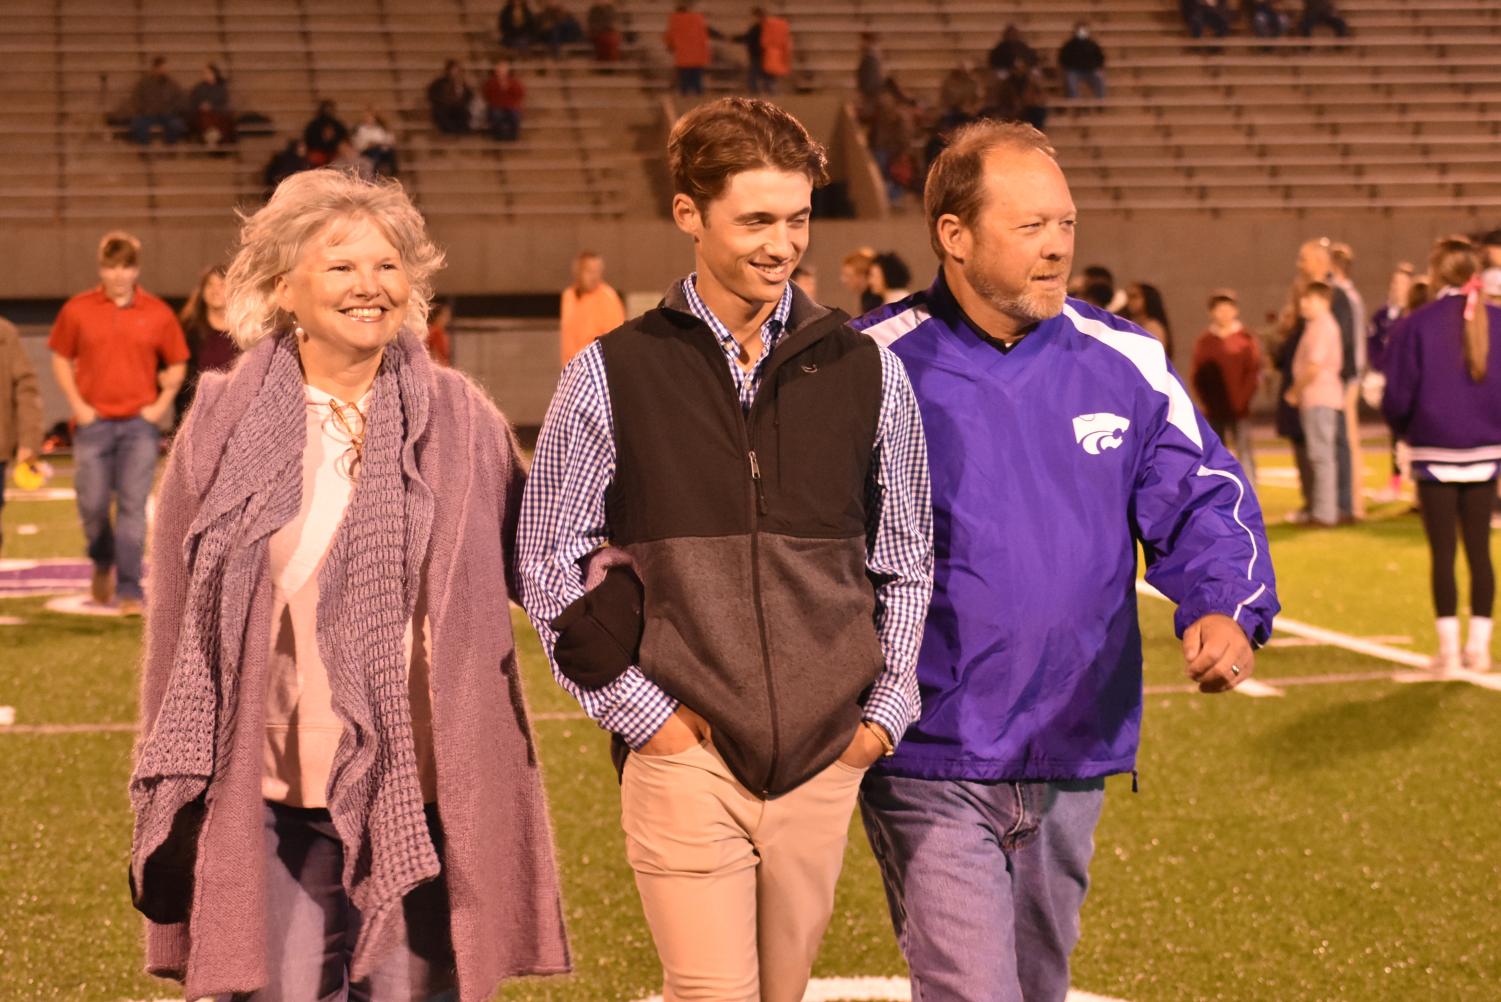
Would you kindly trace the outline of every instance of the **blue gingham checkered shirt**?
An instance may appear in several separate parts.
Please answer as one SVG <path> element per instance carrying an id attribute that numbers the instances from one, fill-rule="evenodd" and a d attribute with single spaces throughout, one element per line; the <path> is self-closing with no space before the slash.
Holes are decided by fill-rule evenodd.
<path id="1" fill-rule="evenodd" d="M 620 734 L 632 748 L 640 748 L 663 724 L 679 704 L 633 666 L 607 686 L 582 689 L 559 672 L 552 653 L 556 636 L 549 624 L 584 592 L 582 560 L 610 539 L 605 514 L 605 492 L 615 473 L 616 451 L 605 364 L 597 342 L 579 353 L 567 366 L 550 405 L 537 445 L 522 505 L 517 545 L 523 603 L 547 653 L 555 678 L 601 727 Z M 915 663 L 932 587 L 932 514 L 926 448 L 916 399 L 899 359 L 884 347 L 880 349 L 882 380 L 881 408 L 867 493 L 867 569 L 877 583 L 875 622 L 886 664 L 864 703 L 863 718 L 880 724 L 897 742 L 921 711 Z M 727 327 L 701 302 L 692 274 L 681 285 L 691 311 L 715 333 L 723 349 L 742 407 L 748 411 L 759 387 L 765 362 L 783 333 L 791 305 L 790 284 L 761 330 L 763 354 L 748 372 L 736 362 L 741 348 Z"/>

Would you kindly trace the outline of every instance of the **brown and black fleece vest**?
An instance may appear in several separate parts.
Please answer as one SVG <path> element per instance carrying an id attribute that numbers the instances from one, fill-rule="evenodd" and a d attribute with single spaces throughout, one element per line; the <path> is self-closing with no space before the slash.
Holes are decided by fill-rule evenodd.
<path id="1" fill-rule="evenodd" d="M 715 746 L 741 783 L 764 798 L 787 793 L 832 763 L 845 748 L 859 725 L 861 699 L 884 665 L 874 622 L 874 587 L 866 572 L 866 492 L 881 404 L 882 367 L 875 342 L 845 326 L 846 315 L 816 305 L 796 291 L 787 330 L 768 360 L 751 414 L 741 409 L 721 346 L 677 296 L 601 340 L 617 447 L 617 471 L 605 499 L 611 540 L 633 558 L 644 592 L 640 665 L 647 678 L 710 721 Z"/>

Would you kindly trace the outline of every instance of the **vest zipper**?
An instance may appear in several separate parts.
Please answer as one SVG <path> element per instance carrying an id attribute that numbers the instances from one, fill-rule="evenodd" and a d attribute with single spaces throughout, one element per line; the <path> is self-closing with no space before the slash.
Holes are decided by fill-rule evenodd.
<path id="1" fill-rule="evenodd" d="M 780 751 L 780 732 L 775 685 L 770 659 L 768 634 L 762 602 L 759 551 L 760 517 L 769 513 L 758 460 L 750 439 L 750 420 L 737 405 L 736 410 L 740 416 L 750 468 L 752 490 L 751 505 L 751 558 L 752 600 L 756 617 L 763 669 L 767 690 L 770 729 L 771 733 L 770 750 L 765 785 L 769 786 L 771 778 L 775 773 Z M 764 787 L 758 792 L 763 800 L 769 795 L 769 790 Z"/>
<path id="2" fill-rule="evenodd" d="M 764 486 L 757 456 L 753 448 L 749 453 L 751 475 L 756 494 L 758 513 L 763 516 L 769 514 L 768 503 L 764 491 Z"/>

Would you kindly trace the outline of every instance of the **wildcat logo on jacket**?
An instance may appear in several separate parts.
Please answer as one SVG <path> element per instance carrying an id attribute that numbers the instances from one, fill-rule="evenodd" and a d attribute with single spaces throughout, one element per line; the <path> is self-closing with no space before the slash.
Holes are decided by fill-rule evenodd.
<path id="1" fill-rule="evenodd" d="M 1072 420 L 1076 440 L 1089 455 L 1099 455 L 1105 450 L 1117 448 L 1122 444 L 1124 434 L 1130 426 L 1130 422 L 1127 418 L 1109 413 L 1082 414 Z"/>

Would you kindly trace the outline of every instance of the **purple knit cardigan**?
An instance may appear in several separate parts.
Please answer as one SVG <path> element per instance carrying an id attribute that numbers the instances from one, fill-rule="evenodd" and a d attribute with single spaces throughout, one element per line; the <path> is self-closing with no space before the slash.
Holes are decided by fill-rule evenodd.
<path id="1" fill-rule="evenodd" d="M 567 972 L 570 964 L 548 818 L 519 678 L 508 609 L 514 586 L 513 541 L 524 473 L 508 426 L 488 398 L 458 373 L 432 366 L 420 341 L 406 332 L 391 347 L 427 386 L 431 412 L 417 446 L 418 475 L 432 490 L 434 509 L 426 578 L 432 633 L 431 683 L 439 813 L 447 840 L 443 862 L 461 1000 L 488 1000 L 506 977 Z M 194 859 L 189 920 L 168 926 L 147 922 L 147 971 L 184 981 L 187 998 L 256 989 L 267 982 L 265 881 L 260 781 L 272 590 L 262 547 L 242 649 L 236 714 L 225 767 L 216 770 Z M 142 674 L 142 733 L 149 733 L 169 684 L 189 578 L 182 546 L 237 423 L 263 385 L 275 346 L 269 339 L 247 353 L 229 374 L 204 374 L 189 419 L 179 433 L 161 486 L 151 542 L 152 573 Z"/>

